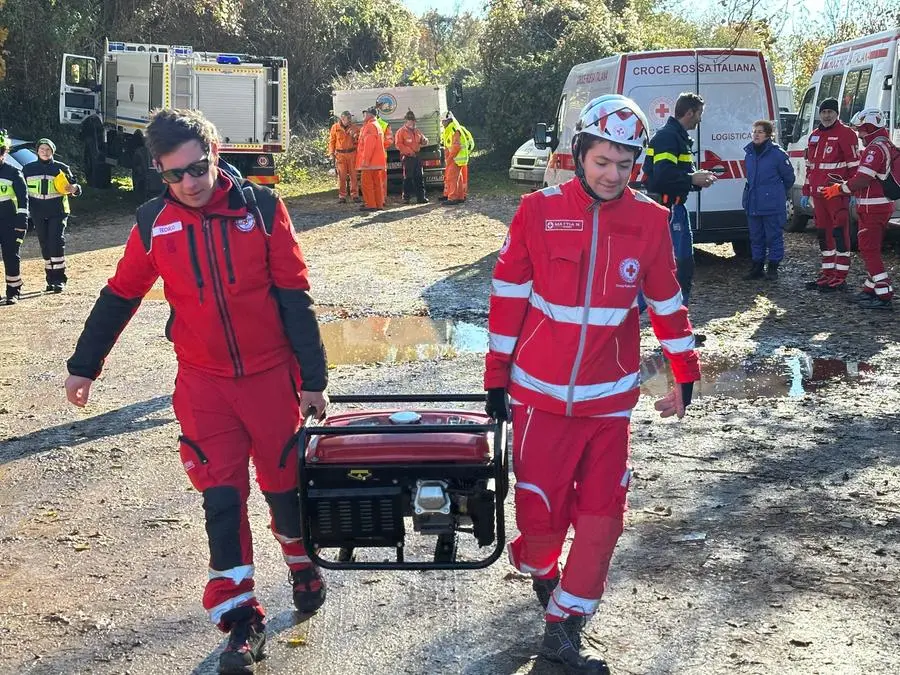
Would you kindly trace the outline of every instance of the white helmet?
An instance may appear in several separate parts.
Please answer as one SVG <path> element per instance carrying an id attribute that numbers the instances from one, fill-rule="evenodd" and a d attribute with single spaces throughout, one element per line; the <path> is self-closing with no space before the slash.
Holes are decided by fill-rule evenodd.
<path id="1" fill-rule="evenodd" d="M 609 94 L 593 99 L 581 111 L 575 129 L 573 147 L 580 134 L 588 134 L 623 145 L 631 147 L 638 151 L 647 146 L 649 124 L 644 113 L 634 101 L 627 97 L 616 94 Z"/>
<path id="2" fill-rule="evenodd" d="M 884 114 L 879 108 L 869 107 L 858 112 L 850 119 L 850 125 L 857 128 L 867 125 L 880 129 L 886 127 L 886 120 Z"/>

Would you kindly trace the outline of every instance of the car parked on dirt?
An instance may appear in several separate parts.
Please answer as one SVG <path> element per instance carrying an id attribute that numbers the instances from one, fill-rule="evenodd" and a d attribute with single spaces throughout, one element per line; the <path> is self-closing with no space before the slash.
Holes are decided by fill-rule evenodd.
<path id="1" fill-rule="evenodd" d="M 33 149 L 33 142 L 13 138 L 11 141 L 11 147 L 3 161 L 20 170 L 27 164 L 39 159 Z"/>
<path id="2" fill-rule="evenodd" d="M 541 150 L 536 147 L 533 139 L 529 139 L 518 148 L 512 157 L 509 176 L 512 181 L 521 184 L 536 187 L 544 187 L 544 175 L 550 155 L 549 148 Z"/>

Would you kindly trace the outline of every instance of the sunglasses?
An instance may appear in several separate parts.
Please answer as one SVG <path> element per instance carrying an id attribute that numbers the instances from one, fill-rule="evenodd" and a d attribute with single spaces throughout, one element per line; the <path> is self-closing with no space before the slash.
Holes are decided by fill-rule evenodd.
<path id="1" fill-rule="evenodd" d="M 164 182 L 168 184 L 173 184 L 181 182 L 186 174 L 196 178 L 206 175 L 209 171 L 211 162 L 208 155 L 203 158 L 190 164 L 186 167 L 159 171 L 159 175 Z"/>

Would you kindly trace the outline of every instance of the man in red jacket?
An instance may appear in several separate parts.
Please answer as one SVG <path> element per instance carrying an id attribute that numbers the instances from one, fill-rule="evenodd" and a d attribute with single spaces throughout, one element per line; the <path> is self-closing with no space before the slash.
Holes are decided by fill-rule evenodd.
<path id="1" fill-rule="evenodd" d="M 486 361 L 487 412 L 498 419 L 508 419 L 507 391 L 512 402 L 516 516 L 520 534 L 508 545 L 512 565 L 533 576 L 533 586 L 546 614 L 541 654 L 577 673 L 608 673 L 604 660 L 581 643 L 582 632 L 601 599 L 613 550 L 622 531 L 630 471 L 627 466 L 630 414 L 638 399 L 640 382 L 639 290 L 647 300 L 652 326 L 670 363 L 677 385 L 655 405 L 663 417 L 682 417 L 700 373 L 691 326 L 678 282 L 666 209 L 627 186 L 635 160 L 647 143 L 647 120 L 636 103 L 618 94 L 595 98 L 581 112 L 571 147 L 577 176 L 566 183 L 525 196 L 514 217 L 494 270 L 489 317 L 490 345 Z M 561 578 L 558 560 L 570 525 L 577 531 Z"/>
<path id="2" fill-rule="evenodd" d="M 806 209 L 812 199 L 815 224 L 818 232 L 821 255 L 821 271 L 816 279 L 806 283 L 806 289 L 832 292 L 843 289 L 850 265 L 849 210 L 849 195 L 828 200 L 822 196 L 822 190 L 832 183 L 846 180 L 854 173 L 858 163 L 858 139 L 856 134 L 838 119 L 838 103 L 836 99 L 830 98 L 822 101 L 819 107 L 820 124 L 810 133 L 806 155 L 806 181 L 802 189 L 801 205 Z"/>
<path id="3" fill-rule="evenodd" d="M 310 297 L 307 267 L 284 203 L 269 190 L 237 181 L 218 169 L 218 139 L 215 127 L 199 111 L 161 110 L 153 116 L 146 132 L 149 150 L 168 192 L 141 207 L 115 273 L 101 292 L 68 363 L 67 397 L 76 407 L 87 404 L 90 389 L 114 343 L 156 280 L 162 278 L 171 313 L 165 332 L 173 344 L 179 365 L 172 405 L 181 426 L 180 457 L 191 483 L 202 493 L 210 554 L 209 575 L 202 602 L 213 623 L 231 635 L 218 667 L 221 673 L 248 672 L 262 656 L 265 639 L 263 609 L 255 595 L 253 555 L 247 508 L 250 457 L 271 513 L 271 530 L 281 545 L 290 573 L 294 603 L 302 613 L 315 612 L 325 599 L 325 585 L 302 546 L 296 476 L 295 436 L 303 410 L 323 415 L 326 405 L 327 363 Z"/>
<path id="4" fill-rule="evenodd" d="M 892 310 L 893 289 L 881 253 L 884 236 L 888 222 L 894 210 L 894 201 L 886 197 L 880 181 L 887 178 L 891 170 L 891 159 L 897 153 L 886 128 L 886 118 L 879 108 L 867 108 L 854 115 L 850 125 L 857 129 L 865 145 L 857 172 L 848 180 L 828 186 L 822 192 L 828 200 L 844 198 L 849 194 L 855 195 L 859 225 L 858 234 L 859 252 L 867 271 L 867 277 L 862 291 L 854 298 L 862 308 Z"/>

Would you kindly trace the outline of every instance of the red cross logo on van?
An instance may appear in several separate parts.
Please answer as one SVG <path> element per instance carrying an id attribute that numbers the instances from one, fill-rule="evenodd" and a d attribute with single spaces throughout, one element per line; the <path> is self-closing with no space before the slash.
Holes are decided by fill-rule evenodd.
<path id="1" fill-rule="evenodd" d="M 665 105 L 665 103 L 660 103 L 656 109 L 657 116 L 663 117 L 667 116 L 670 110 L 668 106 Z"/>

